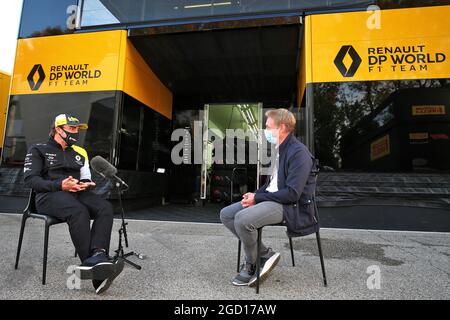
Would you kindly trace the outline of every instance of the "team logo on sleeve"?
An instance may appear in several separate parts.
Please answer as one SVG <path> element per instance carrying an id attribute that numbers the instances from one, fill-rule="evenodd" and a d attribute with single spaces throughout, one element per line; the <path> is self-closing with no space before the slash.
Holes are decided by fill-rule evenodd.
<path id="1" fill-rule="evenodd" d="M 75 157 L 75 161 L 78 165 L 82 166 L 83 165 L 82 158 L 80 155 L 76 155 Z"/>

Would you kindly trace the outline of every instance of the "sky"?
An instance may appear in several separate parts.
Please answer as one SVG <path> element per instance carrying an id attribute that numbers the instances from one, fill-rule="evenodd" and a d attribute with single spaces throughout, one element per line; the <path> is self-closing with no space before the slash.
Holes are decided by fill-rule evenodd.
<path id="1" fill-rule="evenodd" d="M 22 0 L 0 0 L 0 70 L 4 71 L 10 74 L 12 74 L 14 63 L 16 47 L 22 4 Z"/>

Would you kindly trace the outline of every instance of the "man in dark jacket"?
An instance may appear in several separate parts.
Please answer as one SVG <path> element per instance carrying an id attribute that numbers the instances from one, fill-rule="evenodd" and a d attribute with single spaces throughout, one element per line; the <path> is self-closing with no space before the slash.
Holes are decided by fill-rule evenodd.
<path id="1" fill-rule="evenodd" d="M 309 234 L 317 231 L 319 227 L 314 208 L 313 199 L 315 187 L 315 178 L 312 172 L 314 163 L 312 155 L 306 146 L 296 139 L 293 133 L 296 121 L 294 115 L 286 109 L 277 109 L 266 112 L 267 117 L 265 135 L 269 142 L 276 145 L 277 154 L 271 177 L 261 188 L 252 193 L 246 193 L 241 202 L 235 203 L 222 209 L 220 213 L 220 219 L 225 226 L 242 241 L 245 254 L 245 261 L 240 272 L 232 281 L 235 286 L 251 286 L 256 283 L 257 229 L 266 225 L 284 223 L 290 236 L 300 236 Z M 260 280 L 264 280 L 268 274 L 276 265 L 280 258 L 280 254 L 261 244 Z"/>
<path id="2" fill-rule="evenodd" d="M 56 117 L 51 130 L 49 140 L 45 143 L 39 143 L 31 146 L 26 155 L 24 166 L 24 176 L 25 184 L 36 192 L 36 207 L 38 211 L 55 217 L 68 223 L 71 238 L 82 263 L 78 270 L 82 279 L 91 278 L 97 294 L 104 292 L 110 285 L 112 281 L 123 269 L 123 259 L 112 261 L 108 255 L 113 219 L 113 210 L 111 204 L 88 190 L 96 185 L 91 179 L 87 151 L 75 144 L 78 140 L 79 129 L 87 129 L 87 125 L 79 122 L 77 118 L 62 113 Z M 95 219 L 90 229 L 90 218 Z"/>

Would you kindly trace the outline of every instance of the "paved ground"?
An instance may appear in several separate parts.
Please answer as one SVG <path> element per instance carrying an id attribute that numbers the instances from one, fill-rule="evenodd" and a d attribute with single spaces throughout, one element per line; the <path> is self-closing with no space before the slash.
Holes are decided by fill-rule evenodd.
<path id="1" fill-rule="evenodd" d="M 0 299 L 178 299 L 205 299 L 209 300 L 228 299 L 420 299 L 450 299 L 450 233 L 393 232 L 333 229 L 322 229 L 321 234 L 329 286 L 323 288 L 320 265 L 314 236 L 294 239 L 296 267 L 291 266 L 288 242 L 282 227 L 265 228 L 263 236 L 267 245 L 282 253 L 281 261 L 262 286 L 260 295 L 256 295 L 252 288 L 231 286 L 230 279 L 235 275 L 237 242 L 225 228 L 219 224 L 184 223 L 128 220 L 130 249 L 147 254 L 146 260 L 131 259 L 143 266 L 139 271 L 127 265 L 108 291 L 103 296 L 96 296 L 89 282 L 82 282 L 79 289 L 70 290 L 66 284 L 71 275 L 65 272 L 69 266 L 78 263 L 78 259 L 73 257 L 74 250 L 65 224 L 53 226 L 50 235 L 47 285 L 41 285 L 43 234 L 42 222 L 30 219 L 27 225 L 19 269 L 14 271 L 14 262 L 20 224 L 21 215 L 0 214 L 0 268 Z M 380 273 L 380 288 L 369 289 L 367 284 L 369 276 L 374 280 L 378 269 Z M 112 247 L 117 248 L 119 220 L 115 220 Z M 378 285 L 376 280 L 369 282 L 372 287 Z"/>

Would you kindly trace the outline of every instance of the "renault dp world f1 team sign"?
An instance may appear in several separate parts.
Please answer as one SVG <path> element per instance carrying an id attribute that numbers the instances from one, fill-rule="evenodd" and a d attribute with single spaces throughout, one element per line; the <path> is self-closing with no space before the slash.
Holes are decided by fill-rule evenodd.
<path id="1" fill-rule="evenodd" d="M 12 94 L 32 94 L 91 91 L 116 90 L 118 84 L 122 31 L 109 31 L 103 32 L 75 34 L 22 39 L 18 40 L 17 52 L 12 85 Z"/>
<path id="2" fill-rule="evenodd" d="M 384 72 L 386 68 L 391 71 L 400 73 L 405 72 L 427 71 L 431 69 L 433 65 L 445 64 L 447 57 L 444 52 L 437 52 L 431 48 L 429 48 L 425 45 L 412 45 L 410 46 L 380 47 L 368 47 L 367 52 L 368 72 Z"/>
<path id="3" fill-rule="evenodd" d="M 401 9 L 329 14 L 311 16 L 310 23 L 312 32 L 310 32 L 312 77 L 309 82 L 327 82 L 418 79 L 450 78 L 450 36 L 448 32 L 450 28 L 450 6 Z"/>
<path id="4" fill-rule="evenodd" d="M 100 69 L 93 69 L 87 64 L 77 64 L 75 65 L 51 65 L 48 69 L 50 72 L 48 78 L 48 87 L 70 87 L 89 86 L 89 79 L 97 79 L 101 77 L 102 73 Z M 35 64 L 32 68 L 27 78 L 31 91 L 38 91 L 44 81 L 47 77 L 44 67 L 40 64 Z"/>

